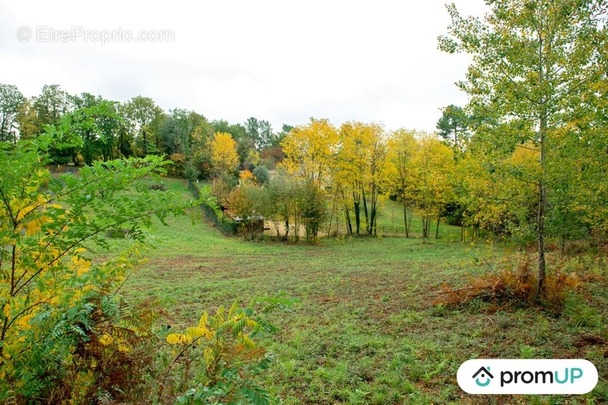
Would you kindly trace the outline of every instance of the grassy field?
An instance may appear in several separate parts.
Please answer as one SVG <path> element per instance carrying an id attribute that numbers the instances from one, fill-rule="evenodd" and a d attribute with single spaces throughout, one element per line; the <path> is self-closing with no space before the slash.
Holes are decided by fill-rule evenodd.
<path id="1" fill-rule="evenodd" d="M 425 242 L 418 238 L 381 238 L 325 239 L 317 246 L 256 242 L 224 237 L 203 218 L 200 209 L 192 209 L 189 216 L 171 219 L 168 226 L 156 225 L 149 231 L 159 249 L 148 252 L 149 262 L 129 279 L 124 290 L 132 300 L 138 300 L 153 296 L 160 300 L 167 312 L 163 320 L 178 329 L 197 320 L 202 310 L 230 304 L 236 299 L 246 303 L 252 298 L 282 291 L 299 300 L 290 312 L 277 312 L 271 316 L 281 331 L 265 343 L 277 358 L 264 383 L 286 404 L 369 403 L 373 404 L 506 403 L 608 403 L 607 365 L 608 347 L 594 342 L 590 337 L 608 337 L 604 321 L 608 313 L 608 290 L 603 277 L 587 277 L 598 281 L 586 285 L 580 296 L 567 305 L 564 315 L 553 317 L 539 310 L 504 308 L 477 300 L 456 310 L 434 305 L 442 283 L 465 285 L 470 277 L 491 271 L 485 263 L 497 263 L 512 253 L 504 248 L 492 250 L 482 245 L 465 245 L 447 238 Z M 600 372 L 600 384 L 592 393 L 582 397 L 484 397 L 465 395 L 456 384 L 456 371 L 461 363 L 469 358 L 586 358 L 593 362 Z M 191 198 L 183 182 L 168 181 L 170 189 Z M 384 224 L 391 218 L 390 210 L 383 215 Z"/>

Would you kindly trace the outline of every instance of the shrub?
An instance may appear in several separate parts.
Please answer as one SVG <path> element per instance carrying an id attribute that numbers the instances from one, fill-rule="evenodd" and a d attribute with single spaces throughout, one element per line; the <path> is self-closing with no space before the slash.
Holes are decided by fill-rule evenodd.
<path id="1" fill-rule="evenodd" d="M 212 221 L 224 234 L 230 236 L 235 235 L 239 232 L 240 225 L 236 222 L 225 216 L 223 212 L 220 208 L 215 197 L 211 196 L 211 192 L 208 187 L 201 189 L 195 182 L 189 181 L 189 187 L 194 196 L 199 200 L 201 209 L 208 219 Z"/>
<path id="2" fill-rule="evenodd" d="M 162 221 L 169 214 L 183 211 L 169 193 L 156 193 L 149 190 L 148 179 L 162 170 L 162 160 L 156 157 L 123 161 L 97 162 L 81 169 L 79 177 L 67 174 L 52 178 L 43 165 L 35 144 L 18 143 L 14 148 L 0 155 L 0 191 L 4 197 L 0 203 L 0 237 L 3 247 L 0 251 L 0 403 L 11 398 L 20 403 L 36 401 L 57 403 L 65 399 L 83 400 L 93 395 L 88 386 L 103 390 L 112 378 L 98 367 L 101 360 L 120 377 L 117 364 L 106 361 L 108 356 L 122 356 L 125 365 L 129 362 L 126 350 L 136 351 L 132 344 L 139 333 L 135 325 L 120 323 L 128 318 L 117 309 L 121 306 L 112 292 L 124 281 L 128 271 L 138 263 L 136 246 L 114 259 L 95 265 L 88 256 L 86 246 L 93 244 L 108 246 L 106 231 L 129 229 L 132 240 L 143 241 L 142 226 L 148 225 L 154 215 Z M 121 336 L 115 335 L 118 352 L 109 345 L 103 352 L 97 343 L 104 343 L 96 338 L 104 333 L 111 337 L 120 330 L 126 332 Z"/>
<path id="3" fill-rule="evenodd" d="M 265 320 L 264 314 L 277 307 L 289 307 L 294 302 L 282 293 L 275 296 L 252 301 L 248 307 L 240 307 L 236 301 L 228 311 L 220 306 L 212 317 L 205 311 L 197 324 L 188 328 L 182 333 L 172 333 L 166 336 L 166 342 L 176 347 L 174 358 L 169 364 L 159 384 L 158 401 L 164 401 L 173 398 L 176 391 L 182 391 L 175 402 L 179 404 L 200 403 L 243 403 L 270 404 L 270 394 L 260 386 L 256 377 L 270 366 L 272 356 L 266 349 L 255 342 L 256 338 L 266 333 L 274 333 L 277 329 Z"/>
<path id="4" fill-rule="evenodd" d="M 253 171 L 253 175 L 255 179 L 256 183 L 257 183 L 261 185 L 267 185 L 270 179 L 270 172 L 265 166 L 261 165 L 256 167 Z"/>
<path id="5" fill-rule="evenodd" d="M 167 342 L 179 345 L 180 351 L 166 368 L 171 351 L 161 340 L 155 324 L 159 310 L 150 300 L 132 308 L 117 292 L 131 270 L 141 262 L 137 242 L 118 256 L 97 264 L 92 262 L 83 243 L 107 246 L 106 231 L 130 229 L 133 240 L 142 241 L 144 236 L 139 227 L 150 223 L 151 216 L 157 216 L 161 223 L 169 213 L 183 213 L 170 193 L 151 193 L 147 179 L 163 166 L 159 158 L 99 163 L 83 168 L 79 176 L 66 175 L 56 180 L 41 166 L 37 150 L 24 148 L 20 145 L 10 153 L 0 155 L 0 191 L 3 197 L 0 203 L 0 239 L 4 245 L 0 250 L 0 403 L 148 403 L 154 393 L 163 402 L 180 403 L 201 402 L 203 398 L 227 401 L 239 399 L 268 404 L 268 395 L 256 382 L 256 375 L 268 366 L 270 357 L 266 350 L 255 343 L 255 338 L 264 331 L 274 330 L 255 309 L 262 303 L 266 309 L 289 302 L 282 296 L 255 301 L 247 309 L 235 305 L 228 311 L 219 309 L 213 317 L 204 314 L 196 327 L 187 329 L 185 333 L 168 335 Z"/>
<path id="6" fill-rule="evenodd" d="M 184 172 L 184 177 L 188 180 L 194 180 L 198 179 L 201 175 L 201 171 L 191 162 L 189 162 L 185 165 Z"/>
<path id="7" fill-rule="evenodd" d="M 564 263 L 550 271 L 546 276 L 544 297 L 539 295 L 537 274 L 530 262 L 530 256 L 520 257 L 515 265 L 510 265 L 499 271 L 477 277 L 471 277 L 467 286 L 460 288 L 454 288 L 446 284 L 442 285 L 439 297 L 435 300 L 434 305 L 457 306 L 476 300 L 488 301 L 499 304 L 525 305 L 530 306 L 541 304 L 545 309 L 557 313 L 562 311 L 569 293 L 575 291 L 581 282 L 576 273 L 568 273 L 563 270 Z"/>
<path id="8" fill-rule="evenodd" d="M 169 157 L 171 164 L 167 166 L 167 174 L 172 177 L 180 177 L 184 172 L 185 168 L 187 164 L 187 158 L 185 154 L 181 153 L 172 153 Z"/>
<path id="9" fill-rule="evenodd" d="M 253 178 L 253 173 L 249 170 L 241 170 L 239 174 L 239 183 L 242 184 L 247 184 L 252 182 Z"/>

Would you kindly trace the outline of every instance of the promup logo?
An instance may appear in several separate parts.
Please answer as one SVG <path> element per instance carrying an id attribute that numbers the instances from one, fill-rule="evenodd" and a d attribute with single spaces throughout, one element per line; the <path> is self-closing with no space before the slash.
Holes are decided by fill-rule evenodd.
<path id="1" fill-rule="evenodd" d="M 593 364 L 586 360 L 525 360 L 503 359 L 481 359 L 479 360 L 468 360 L 460 366 L 457 376 L 459 386 L 466 392 L 472 394 L 584 394 L 593 390 L 599 380 L 597 370 Z"/>
<path id="2" fill-rule="evenodd" d="M 490 367 L 481 367 L 473 376 L 474 379 L 476 384 L 481 387 L 485 387 L 488 386 L 494 377 L 490 372 Z"/>

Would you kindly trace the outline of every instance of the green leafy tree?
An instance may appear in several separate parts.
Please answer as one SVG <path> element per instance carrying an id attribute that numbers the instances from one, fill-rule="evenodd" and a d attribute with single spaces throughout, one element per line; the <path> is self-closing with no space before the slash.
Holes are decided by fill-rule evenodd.
<path id="1" fill-rule="evenodd" d="M 90 165 L 97 159 L 109 160 L 118 156 L 115 150 L 116 133 L 119 131 L 122 124 L 121 118 L 117 113 L 116 103 L 104 100 L 97 100 L 95 104 L 76 110 L 69 114 L 71 123 L 71 129 L 82 138 L 82 153 L 85 164 Z"/>
<path id="2" fill-rule="evenodd" d="M 606 96 L 606 57 L 605 3 L 594 1 L 501 0 L 487 2 L 490 9 L 484 20 L 472 17 L 463 18 L 454 5 L 448 6 L 452 22 L 449 28 L 449 35 L 440 38 L 440 49 L 449 52 L 463 52 L 473 55 L 473 62 L 469 67 L 465 81 L 458 84 L 470 97 L 469 107 L 480 122 L 476 124 L 476 136 L 486 143 L 485 154 L 500 153 L 507 157 L 519 145 L 531 142 L 537 154 L 539 169 L 535 178 L 537 211 L 533 225 L 538 249 L 538 286 L 540 293 L 544 293 L 546 274 L 545 239 L 547 235 L 546 220 L 555 190 L 556 177 L 573 178 L 559 157 L 563 147 L 568 146 L 570 155 L 575 155 L 584 145 L 586 127 L 580 123 L 596 113 L 597 104 L 588 102 L 589 94 L 601 94 L 592 101 Z"/>
<path id="3" fill-rule="evenodd" d="M 197 125 L 192 132 L 190 152 L 188 156 L 188 164 L 194 167 L 200 173 L 200 177 L 205 178 L 209 178 L 212 172 L 211 155 L 211 151 L 209 147 L 209 141 L 213 136 L 213 130 L 210 124 L 206 122 L 204 122 Z"/>
<path id="4" fill-rule="evenodd" d="M 256 146 L 257 146 L 258 150 L 262 150 L 273 145 L 275 141 L 276 136 L 273 132 L 271 124 L 265 120 L 261 120 L 259 123 L 259 133 L 260 137 L 259 142 Z"/>
<path id="5" fill-rule="evenodd" d="M 194 111 L 189 111 L 182 109 L 175 109 L 171 111 L 171 115 L 177 124 L 177 128 L 180 130 L 183 137 L 185 146 L 184 151 L 187 155 L 191 155 L 194 141 L 194 135 L 197 130 L 205 130 L 209 133 L 211 133 L 210 125 L 204 116 Z"/>
<path id="6" fill-rule="evenodd" d="M 58 124 L 47 125 L 45 128 L 45 133 L 48 137 L 49 142 L 48 147 L 48 160 L 50 164 L 63 165 L 71 163 L 75 165 L 79 165 L 79 154 L 82 149 L 84 142 L 83 138 L 75 129 L 79 127 L 79 123 L 75 122 L 76 118 L 70 114 L 66 114 L 60 120 Z"/>
<path id="7" fill-rule="evenodd" d="M 172 116 L 168 115 L 163 119 L 159 129 L 158 135 L 160 142 L 160 151 L 166 154 L 171 155 L 177 153 L 184 154 L 187 147 L 187 135 L 178 125 L 178 123 Z"/>
<path id="8" fill-rule="evenodd" d="M 276 133 L 270 146 L 271 147 L 278 147 L 282 144 L 283 139 L 296 127 L 291 125 L 285 124 L 283 124 L 280 132 Z"/>
<path id="9" fill-rule="evenodd" d="M 15 85 L 0 84 L 0 141 L 10 141 L 17 143 L 18 117 L 19 112 L 26 100 L 25 98 Z"/>
<path id="10" fill-rule="evenodd" d="M 37 134 L 41 133 L 44 128 L 48 125 L 54 125 L 59 123 L 63 115 L 64 115 L 73 109 L 73 97 L 56 84 L 44 85 L 39 96 L 35 97 L 33 101 L 33 108 L 36 114 L 36 120 Z"/>
<path id="11" fill-rule="evenodd" d="M 461 107 L 453 105 L 450 105 L 442 109 L 442 116 L 438 121 L 436 125 L 439 135 L 452 145 L 457 150 L 461 150 L 466 144 L 466 140 L 469 135 L 469 126 L 470 119 Z"/>
<path id="12" fill-rule="evenodd" d="M 70 97 L 71 101 L 73 105 L 74 109 L 80 109 L 85 108 L 92 107 L 100 103 L 104 99 L 100 96 L 96 96 L 88 92 L 84 92 L 79 95 L 75 95 Z"/>
<path id="13" fill-rule="evenodd" d="M 170 155 L 177 153 L 188 156 L 192 156 L 193 143 L 196 129 L 208 125 L 205 117 L 195 112 L 182 109 L 172 109 L 170 113 L 162 118 L 159 127 L 158 135 L 159 139 L 159 150 L 163 153 Z"/>
<path id="14" fill-rule="evenodd" d="M 157 124 L 163 115 L 163 111 L 150 97 L 136 96 L 127 102 L 124 107 L 124 111 L 125 117 L 130 124 L 129 128 L 135 135 L 134 139 L 141 144 L 141 151 L 140 155 L 144 156 L 158 151 L 158 138 L 153 124 Z"/>
<path id="15" fill-rule="evenodd" d="M 297 213 L 297 188 L 295 180 L 291 177 L 281 174 L 271 178 L 268 187 L 268 192 L 270 197 L 271 205 L 274 209 L 267 214 L 268 218 L 273 220 L 277 236 L 281 235 L 281 230 L 283 230 L 283 238 L 288 239 L 290 235 L 299 232 L 294 224 Z"/>
<path id="16" fill-rule="evenodd" d="M 255 149 L 259 151 L 264 149 L 272 145 L 275 139 L 271 124 L 267 121 L 263 120 L 259 120 L 254 117 L 249 117 L 243 126 L 245 126 L 247 138 L 251 141 Z"/>
<path id="17" fill-rule="evenodd" d="M 260 121 L 254 117 L 249 117 L 245 123 L 246 134 L 249 139 L 253 145 L 256 149 L 260 149 L 261 140 L 260 127 Z"/>
<path id="18" fill-rule="evenodd" d="M 314 241 L 318 236 L 321 227 L 328 218 L 328 213 L 326 197 L 324 192 L 311 179 L 299 184 L 298 192 L 299 196 L 298 201 L 302 207 L 297 211 L 301 212 L 301 220 L 304 226 L 306 241 L 309 242 Z"/>

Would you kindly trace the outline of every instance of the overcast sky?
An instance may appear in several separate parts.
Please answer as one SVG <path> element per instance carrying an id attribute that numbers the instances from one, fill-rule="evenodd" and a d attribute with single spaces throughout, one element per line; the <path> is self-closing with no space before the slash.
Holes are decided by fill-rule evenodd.
<path id="1" fill-rule="evenodd" d="M 405 128 L 433 131 L 443 105 L 464 104 L 467 98 L 452 83 L 463 78 L 469 60 L 466 56 L 443 54 L 437 50 L 437 36 L 445 33 L 449 20 L 443 0 L 307 1 L 270 0 L 180 1 L 146 2 L 105 0 L 101 1 L 0 1 L 0 83 L 14 84 L 28 97 L 37 95 L 44 84 L 57 84 L 70 93 L 90 92 L 112 100 L 125 101 L 137 95 L 152 97 L 163 109 L 182 108 L 195 110 L 210 119 L 225 119 L 232 123 L 243 122 L 250 116 L 268 120 L 276 130 L 284 123 L 295 125 L 306 123 L 310 117 L 327 118 L 337 125 L 350 120 L 384 123 L 387 129 Z M 482 15 L 483 0 L 454 0 L 462 14 Z"/>

